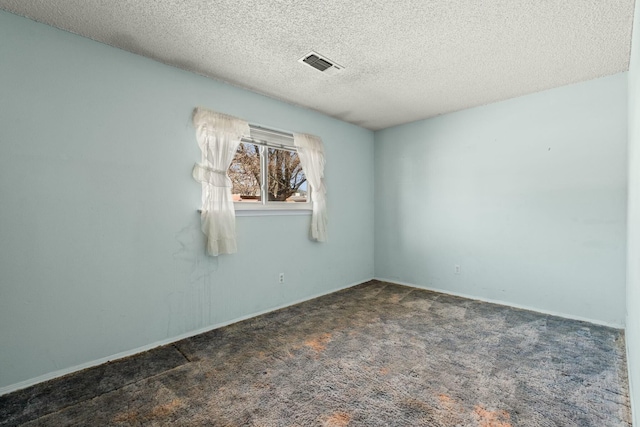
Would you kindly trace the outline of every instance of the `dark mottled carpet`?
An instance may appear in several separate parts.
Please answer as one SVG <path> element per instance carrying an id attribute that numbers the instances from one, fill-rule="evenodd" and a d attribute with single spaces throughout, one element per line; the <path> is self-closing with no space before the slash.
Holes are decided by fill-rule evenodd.
<path id="1" fill-rule="evenodd" d="M 91 425 L 329 426 L 466 426 L 493 427 L 524 426 L 630 426 L 630 419 L 623 332 L 615 329 L 402 286 L 374 281 L 213 331 L 119 361 L 109 363 L 0 397 L 0 425 L 42 426 Z"/>

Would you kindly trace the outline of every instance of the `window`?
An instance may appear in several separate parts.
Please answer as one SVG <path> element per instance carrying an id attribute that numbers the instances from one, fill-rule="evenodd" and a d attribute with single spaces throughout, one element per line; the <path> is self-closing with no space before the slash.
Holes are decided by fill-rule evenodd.
<path id="1" fill-rule="evenodd" d="M 236 210 L 274 209 L 278 210 L 301 209 L 311 210 L 307 181 L 301 165 L 297 150 L 293 144 L 293 135 L 252 125 L 250 125 L 250 137 L 244 137 L 239 145 L 235 156 L 229 168 L 228 173 L 232 183 L 232 194 Z"/>
<path id="2" fill-rule="evenodd" d="M 202 230 L 207 236 L 207 252 L 213 256 L 236 253 L 235 218 L 239 212 L 245 211 L 244 215 L 251 215 L 252 210 L 262 215 L 277 214 L 311 214 L 310 239 L 324 243 L 327 239 L 327 208 L 324 176 L 325 160 L 323 143 L 320 137 L 304 133 L 291 134 L 249 125 L 246 121 L 224 114 L 198 107 L 193 110 L 193 122 L 196 129 L 196 138 L 202 153 L 202 160 L 194 165 L 191 176 L 202 185 L 202 205 L 201 214 Z M 234 192 L 238 201 L 234 203 Z"/>

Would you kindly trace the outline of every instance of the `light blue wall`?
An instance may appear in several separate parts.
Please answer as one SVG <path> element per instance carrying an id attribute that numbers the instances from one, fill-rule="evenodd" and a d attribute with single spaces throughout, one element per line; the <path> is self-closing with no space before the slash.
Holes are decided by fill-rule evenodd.
<path id="1" fill-rule="evenodd" d="M 632 405 L 635 426 L 640 426 L 640 116 L 640 2 L 636 0 L 630 67 L 628 75 L 629 102 L 628 107 L 629 129 L 629 186 L 628 190 L 627 269 L 627 315 L 626 334 Z"/>
<path id="2" fill-rule="evenodd" d="M 0 390 L 35 378 L 296 301 L 370 279 L 373 275 L 373 132 L 328 117 L 196 75 L 0 11 Z M 191 179 L 191 167 L 201 158 L 189 117 L 194 106 L 204 106 L 266 126 L 315 134 L 323 138 L 326 147 L 330 242 L 322 245 L 308 240 L 309 216 L 243 217 L 237 220 L 239 254 L 216 259 L 204 256 L 204 240 L 199 228 L 200 185 Z M 286 273 L 286 284 L 277 285 L 278 272 Z"/>
<path id="3" fill-rule="evenodd" d="M 627 112 L 626 91 L 626 73 L 551 90 L 376 132 L 375 169 L 376 277 L 610 324 L 624 326 L 625 282 Z M 455 264 L 461 265 L 461 274 L 454 274 Z"/>

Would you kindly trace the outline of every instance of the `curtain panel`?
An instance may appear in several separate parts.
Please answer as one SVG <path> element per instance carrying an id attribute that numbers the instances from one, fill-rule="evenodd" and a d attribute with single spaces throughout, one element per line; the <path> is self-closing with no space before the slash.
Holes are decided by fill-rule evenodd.
<path id="1" fill-rule="evenodd" d="M 235 214 L 231 190 L 232 184 L 227 171 L 235 155 L 242 137 L 249 134 L 249 126 L 247 122 L 234 117 L 201 108 L 195 108 L 193 115 L 193 123 L 196 129 L 196 138 L 202 153 L 201 162 L 195 165 L 192 172 L 194 179 L 202 184 L 202 205 L 201 222 L 202 230 L 207 237 L 207 253 L 213 255 L 237 253 L 235 226 Z"/>
<path id="2" fill-rule="evenodd" d="M 310 233 L 311 238 L 319 242 L 325 242 L 327 239 L 327 218 L 326 189 L 324 181 L 324 174 L 325 160 L 322 140 L 318 137 L 313 135 L 294 133 L 294 145 L 297 149 L 301 164 L 311 190 L 312 210 Z"/>

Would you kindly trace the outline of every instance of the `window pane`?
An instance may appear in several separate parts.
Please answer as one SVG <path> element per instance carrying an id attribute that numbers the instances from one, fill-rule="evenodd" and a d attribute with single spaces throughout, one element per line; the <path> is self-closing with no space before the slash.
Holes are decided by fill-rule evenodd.
<path id="1" fill-rule="evenodd" d="M 304 176 L 298 155 L 296 151 L 282 149 L 268 148 L 268 201 L 291 202 L 307 202 L 307 190 L 306 177 Z"/>
<path id="2" fill-rule="evenodd" d="M 235 156 L 229 168 L 228 173 L 232 183 L 232 188 L 233 200 L 236 202 L 259 202 L 261 198 L 260 185 L 261 181 L 260 174 L 260 152 L 259 147 L 254 144 L 246 143 L 240 143 Z"/>

